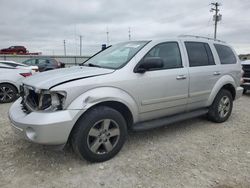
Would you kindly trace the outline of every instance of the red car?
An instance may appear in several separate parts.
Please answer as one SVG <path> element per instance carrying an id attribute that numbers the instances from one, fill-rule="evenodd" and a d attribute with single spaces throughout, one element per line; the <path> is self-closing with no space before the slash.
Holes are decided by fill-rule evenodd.
<path id="1" fill-rule="evenodd" d="M 1 49 L 0 52 L 0 54 L 24 54 L 28 53 L 27 49 L 23 46 L 12 46 L 10 47 L 5 49 Z"/>

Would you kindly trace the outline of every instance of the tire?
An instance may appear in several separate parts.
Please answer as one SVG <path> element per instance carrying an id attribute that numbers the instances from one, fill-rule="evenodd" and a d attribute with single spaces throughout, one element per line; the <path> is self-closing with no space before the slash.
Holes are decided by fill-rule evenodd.
<path id="1" fill-rule="evenodd" d="M 72 132 L 70 141 L 74 151 L 82 158 L 86 159 L 87 161 L 94 162 L 101 162 L 106 161 L 112 158 L 120 151 L 126 140 L 127 136 L 127 125 L 125 120 L 123 116 L 117 111 L 109 107 L 103 106 L 98 106 L 88 111 L 82 116 L 78 120 Z"/>
<path id="2" fill-rule="evenodd" d="M 243 94 L 246 94 L 247 93 L 247 89 L 243 89 Z"/>
<path id="3" fill-rule="evenodd" d="M 9 103 L 15 101 L 18 95 L 18 91 L 14 86 L 10 84 L 4 83 L 5 84 L 0 84 L 0 103 Z"/>
<path id="4" fill-rule="evenodd" d="M 208 116 L 209 120 L 210 120 L 217 123 L 221 123 L 227 120 L 231 114 L 233 106 L 233 100 L 232 95 L 228 90 L 222 89 L 217 95 L 214 100 L 212 105 L 211 105 L 209 109 Z"/>

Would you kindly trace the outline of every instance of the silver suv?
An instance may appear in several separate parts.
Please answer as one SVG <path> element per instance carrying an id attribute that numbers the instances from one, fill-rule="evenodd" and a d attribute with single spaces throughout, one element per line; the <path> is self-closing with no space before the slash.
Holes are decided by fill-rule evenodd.
<path id="1" fill-rule="evenodd" d="M 192 36 L 183 36 L 171 39 L 153 41 L 132 41 L 116 44 L 99 53 L 92 57 L 81 66 L 40 73 L 25 80 L 21 88 L 21 96 L 11 107 L 9 111 L 9 117 L 14 129 L 28 140 L 36 143 L 48 145 L 64 145 L 69 142 L 77 154 L 89 161 L 98 162 L 110 159 L 120 151 L 126 139 L 128 130 L 140 131 L 163 126 L 178 121 L 203 115 L 207 115 L 210 120 L 218 123 L 226 121 L 232 112 L 233 101 L 241 96 L 243 90 L 240 86 L 241 72 L 241 66 L 237 56 L 230 46 L 221 41 Z"/>

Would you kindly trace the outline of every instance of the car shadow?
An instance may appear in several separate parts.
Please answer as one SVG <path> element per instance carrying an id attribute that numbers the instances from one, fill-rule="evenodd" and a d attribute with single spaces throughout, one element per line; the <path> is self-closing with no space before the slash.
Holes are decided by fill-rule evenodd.
<path id="1" fill-rule="evenodd" d="M 14 151 L 11 156 L 9 160 L 14 162 L 18 166 L 23 166 L 23 162 L 28 166 L 32 166 L 32 169 L 35 170 L 49 171 L 55 168 L 61 168 L 62 164 L 67 166 L 84 165 L 89 165 L 90 163 L 85 160 L 81 160 L 73 151 L 68 143 L 63 150 L 57 150 L 53 147 L 47 146 L 43 146 L 38 144 L 32 143 L 27 142 L 29 141 L 19 140 L 14 138 L 12 145 L 8 147 L 14 147 Z M 129 132 L 128 139 L 125 146 L 122 150 L 121 155 L 131 155 L 128 153 L 133 152 L 131 148 L 135 148 L 134 145 L 136 145 L 136 148 L 143 148 L 145 142 L 157 142 L 157 140 L 162 138 L 169 137 L 175 138 L 175 135 L 187 130 L 191 130 L 200 129 L 204 125 L 203 121 L 206 122 L 205 117 L 201 117 L 192 119 L 168 125 L 164 127 L 153 129 L 147 131 L 135 132 Z M 20 163 L 16 163 L 16 161 L 23 161 Z"/>

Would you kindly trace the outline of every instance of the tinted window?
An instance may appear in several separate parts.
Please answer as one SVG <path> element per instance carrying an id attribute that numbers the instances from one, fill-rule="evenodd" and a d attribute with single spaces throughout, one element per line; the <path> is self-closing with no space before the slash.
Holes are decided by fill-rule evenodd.
<path id="1" fill-rule="evenodd" d="M 208 44 L 207 43 L 195 42 L 185 42 L 185 45 L 187 50 L 189 61 L 190 68 L 191 67 L 199 66 L 203 66 L 214 65 L 215 64 L 213 56 L 210 48 Z"/>
<path id="2" fill-rule="evenodd" d="M 38 64 L 37 63 L 36 59 L 30 59 L 25 61 L 22 63 L 30 66 L 34 66 Z"/>
<path id="3" fill-rule="evenodd" d="M 221 64 L 235 64 L 236 62 L 237 61 L 235 56 L 231 48 L 227 46 L 218 44 L 214 44 L 215 47 L 221 62 Z"/>
<path id="4" fill-rule="evenodd" d="M 180 52 L 179 48 L 178 43 L 174 42 L 167 42 L 169 43 L 164 43 L 157 45 L 148 52 L 144 58 L 149 57 L 159 57 L 163 60 L 164 64 L 164 65 L 163 69 L 176 68 L 182 67 L 181 55 Z"/>

